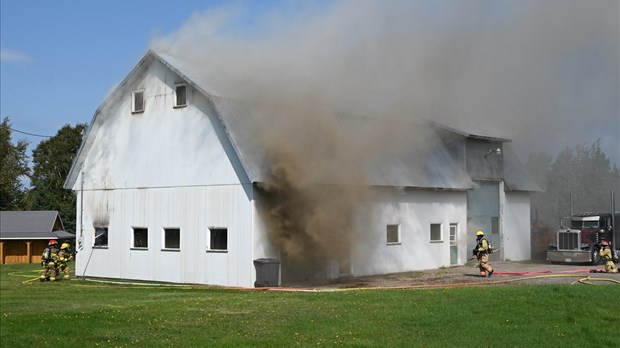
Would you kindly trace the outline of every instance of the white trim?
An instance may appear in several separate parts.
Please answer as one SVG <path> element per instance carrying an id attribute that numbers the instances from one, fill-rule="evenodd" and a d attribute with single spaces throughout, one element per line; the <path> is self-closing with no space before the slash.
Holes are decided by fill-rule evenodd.
<path id="1" fill-rule="evenodd" d="M 228 252 L 229 248 L 229 228 L 225 227 L 221 227 L 211 226 L 209 227 L 208 228 L 208 235 L 206 239 L 206 245 L 207 249 L 205 250 L 208 252 Z M 214 230 L 225 230 L 226 232 L 226 249 L 213 249 L 211 245 L 211 235 L 213 231 Z"/>
<path id="2" fill-rule="evenodd" d="M 162 251 L 180 251 L 181 249 L 181 228 L 179 227 L 163 227 L 162 230 L 161 239 Z M 179 234 L 179 247 L 177 248 L 173 248 L 167 247 L 165 241 L 166 243 L 166 230 L 178 230 Z"/>
<path id="3" fill-rule="evenodd" d="M 402 244 L 401 225 L 402 224 L 399 223 L 395 224 L 387 224 L 386 227 L 386 245 L 397 245 Z M 387 240 L 389 229 L 390 226 L 396 226 L 397 230 L 397 241 L 393 242 L 391 242 Z"/>
<path id="4" fill-rule="evenodd" d="M 149 229 L 148 227 L 136 226 L 132 226 L 131 229 L 131 244 L 130 249 L 137 249 L 141 250 L 148 249 L 149 242 L 148 234 L 149 236 Z M 136 229 L 146 230 L 146 236 L 147 246 L 145 247 L 139 247 L 135 246 L 135 235 Z"/>
<path id="5" fill-rule="evenodd" d="M 443 223 L 432 223 L 432 221 L 429 225 L 429 242 L 434 243 L 442 242 L 444 241 L 443 236 Z M 432 226 L 435 225 L 439 225 L 439 232 L 440 234 L 439 239 L 432 239 Z"/>
<path id="6" fill-rule="evenodd" d="M 506 244 L 505 237 L 506 239 L 505 230 L 505 215 L 506 195 L 504 181 L 500 180 L 498 185 L 499 193 L 499 217 L 498 221 L 499 235 L 499 256 L 500 260 L 505 261 L 505 255 L 504 251 Z"/>
<path id="7" fill-rule="evenodd" d="M 144 89 L 138 89 L 133 91 L 132 90 L 131 99 L 131 110 L 132 114 L 144 113 L 145 109 L 145 98 Z M 141 92 L 142 96 L 142 108 L 139 110 L 135 108 L 136 104 L 136 94 Z"/>
<path id="8" fill-rule="evenodd" d="M 173 108 L 182 108 L 187 107 L 188 103 L 188 97 L 189 91 L 187 83 L 183 82 L 184 83 L 178 83 L 174 84 L 174 89 L 173 93 L 174 95 L 173 102 Z M 185 103 L 183 104 L 178 104 L 177 88 L 179 87 L 185 87 Z"/>

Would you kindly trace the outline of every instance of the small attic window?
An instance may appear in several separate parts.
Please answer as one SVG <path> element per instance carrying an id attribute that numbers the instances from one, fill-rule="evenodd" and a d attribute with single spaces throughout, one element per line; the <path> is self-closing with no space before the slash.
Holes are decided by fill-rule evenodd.
<path id="1" fill-rule="evenodd" d="M 175 91 L 174 106 L 175 108 L 186 107 L 187 105 L 187 85 L 184 83 L 180 83 L 174 85 Z"/>
<path id="2" fill-rule="evenodd" d="M 137 90 L 132 92 L 132 113 L 140 113 L 144 112 L 144 90 Z"/>

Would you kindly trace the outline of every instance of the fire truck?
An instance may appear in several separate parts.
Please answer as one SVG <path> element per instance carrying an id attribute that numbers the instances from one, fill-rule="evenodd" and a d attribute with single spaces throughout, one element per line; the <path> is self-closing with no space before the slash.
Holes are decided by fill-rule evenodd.
<path id="1" fill-rule="evenodd" d="M 557 231 L 556 241 L 550 244 L 547 253 L 547 260 L 551 262 L 568 263 L 588 263 L 595 265 L 601 261 L 599 253 L 600 247 L 600 241 L 607 240 L 612 250 L 615 262 L 617 262 L 619 253 L 618 246 L 620 242 L 620 212 L 616 210 L 614 214 L 607 212 L 587 212 L 574 214 L 569 218 L 561 218 L 560 227 Z"/>

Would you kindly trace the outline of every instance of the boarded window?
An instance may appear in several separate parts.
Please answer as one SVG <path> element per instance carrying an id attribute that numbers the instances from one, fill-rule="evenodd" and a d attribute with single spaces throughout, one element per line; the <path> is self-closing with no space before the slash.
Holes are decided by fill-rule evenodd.
<path id="1" fill-rule="evenodd" d="M 97 247 L 107 247 L 108 245 L 108 227 L 103 227 L 99 226 L 98 228 L 96 225 L 95 229 L 94 242 L 94 246 Z"/>
<path id="2" fill-rule="evenodd" d="M 387 239 L 387 244 L 391 244 L 400 243 L 400 225 L 398 224 L 389 224 L 391 225 L 387 225 L 386 233 Z"/>
<path id="3" fill-rule="evenodd" d="M 136 248 L 148 248 L 148 229 L 146 228 L 133 228 L 133 247 Z"/>
<path id="4" fill-rule="evenodd" d="M 187 85 L 185 84 L 176 84 L 175 86 L 175 90 L 174 107 L 176 108 L 181 107 L 185 107 L 187 104 Z"/>
<path id="5" fill-rule="evenodd" d="M 441 231 L 441 224 L 431 224 L 430 227 L 430 241 L 440 241 L 442 240 Z"/>
<path id="6" fill-rule="evenodd" d="M 226 228 L 210 228 L 209 249 L 212 250 L 228 250 L 227 243 L 228 232 Z"/>
<path id="7" fill-rule="evenodd" d="M 142 90 L 138 90 L 133 92 L 132 93 L 132 113 L 140 113 L 144 112 L 144 91 Z"/>
<path id="8" fill-rule="evenodd" d="M 164 249 L 180 249 L 180 229 L 178 228 L 168 228 L 164 229 Z"/>

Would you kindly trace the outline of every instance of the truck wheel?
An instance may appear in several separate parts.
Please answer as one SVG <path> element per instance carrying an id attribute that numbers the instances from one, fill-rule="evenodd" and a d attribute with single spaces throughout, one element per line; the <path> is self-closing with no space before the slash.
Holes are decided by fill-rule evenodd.
<path id="1" fill-rule="evenodd" d="M 600 263 L 601 259 L 599 253 L 599 249 L 596 247 L 592 247 L 591 252 L 591 265 L 597 265 Z"/>

